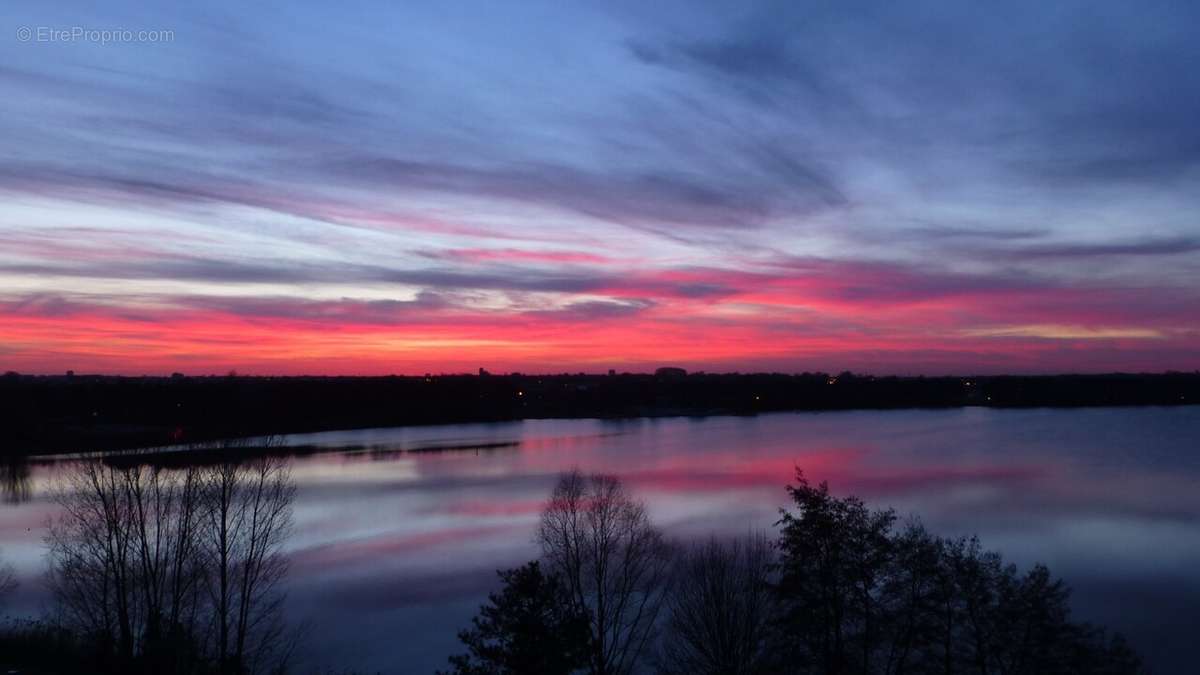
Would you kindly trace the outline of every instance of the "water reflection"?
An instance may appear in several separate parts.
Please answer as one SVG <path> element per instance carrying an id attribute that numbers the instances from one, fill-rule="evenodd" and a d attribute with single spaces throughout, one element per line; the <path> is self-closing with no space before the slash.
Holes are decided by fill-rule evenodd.
<path id="1" fill-rule="evenodd" d="M 1191 650 L 1186 620 L 1200 618 L 1200 452 L 1200 407 L 1069 410 L 959 410 L 788 414 L 743 418 L 628 420 L 554 420 L 313 434 L 281 438 L 271 452 L 292 454 L 292 476 L 297 486 L 294 535 L 286 543 L 292 560 L 288 612 L 311 620 L 318 636 L 302 655 L 310 665 L 387 672 L 433 672 L 456 647 L 454 635 L 496 583 L 495 569 L 517 566 L 536 555 L 532 537 L 543 501 L 564 468 L 617 473 L 649 506 L 652 518 L 675 538 L 705 537 L 711 532 L 742 534 L 773 524 L 796 465 L 839 492 L 922 517 L 932 531 L 949 537 L 978 533 L 986 546 L 1023 566 L 1042 561 L 1072 584 L 1080 616 L 1124 632 L 1158 672 L 1175 672 Z M 0 509 L 0 543 L 25 579 L 35 580 L 43 567 L 40 525 L 51 510 L 44 490 L 67 466 L 34 463 L 28 480 L 30 500 Z M 25 604 L 32 612 L 41 600 L 30 590 Z"/>
<path id="2" fill-rule="evenodd" d="M 18 504 L 29 500 L 31 496 L 31 472 L 27 458 L 20 455 L 12 455 L 0 458 L 0 495 L 5 503 Z"/>

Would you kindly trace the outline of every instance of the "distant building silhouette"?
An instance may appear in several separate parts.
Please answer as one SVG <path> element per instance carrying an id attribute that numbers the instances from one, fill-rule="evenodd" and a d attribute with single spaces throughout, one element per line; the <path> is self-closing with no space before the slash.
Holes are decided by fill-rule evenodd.
<path id="1" fill-rule="evenodd" d="M 659 377 L 669 378 L 684 377 L 688 374 L 685 369 L 677 367 L 661 367 L 655 370 L 655 375 Z"/>

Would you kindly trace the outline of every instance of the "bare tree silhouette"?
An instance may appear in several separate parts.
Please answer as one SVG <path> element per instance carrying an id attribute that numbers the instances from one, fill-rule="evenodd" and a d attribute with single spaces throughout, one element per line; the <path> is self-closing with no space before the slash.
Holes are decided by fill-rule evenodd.
<path id="1" fill-rule="evenodd" d="M 207 589 L 211 605 L 216 654 L 222 674 L 257 672 L 261 664 L 270 662 L 284 642 L 280 608 L 283 598 L 280 583 L 287 571 L 287 560 L 281 549 L 291 530 L 291 509 L 295 488 L 291 481 L 287 461 L 278 457 L 265 456 L 244 464 L 224 463 L 205 469 L 202 480 L 205 503 L 202 516 Z"/>
<path id="2" fill-rule="evenodd" d="M 618 478 L 610 475 L 585 476 L 577 470 L 560 477 L 542 516 L 538 537 L 548 568 L 563 580 L 569 592 L 570 601 L 589 618 L 589 672 L 593 675 L 626 675 L 632 672 L 650 642 L 662 608 L 669 579 L 672 551 L 660 532 L 650 522 L 643 504 L 632 499 Z"/>
<path id="3" fill-rule="evenodd" d="M 141 465 L 115 466 L 95 461 L 81 463 L 55 497 L 63 513 L 49 529 L 49 580 L 60 614 L 60 620 L 79 634 L 110 648 L 100 652 L 115 663 L 154 662 L 157 666 L 159 656 L 176 650 L 179 641 L 195 634 L 199 584 L 202 577 L 195 535 L 200 509 L 198 469 L 176 472 Z"/>
<path id="4" fill-rule="evenodd" d="M 773 557 L 770 543 L 764 535 L 758 534 L 726 542 L 715 538 L 686 550 L 678 559 L 673 586 L 667 601 L 667 616 L 656 670 L 663 675 L 756 675 L 769 672 L 770 654 L 770 629 L 775 613 L 775 597 L 772 582 Z"/>
<path id="5" fill-rule="evenodd" d="M 62 513 L 48 530 L 49 580 L 61 624 L 96 649 L 102 669 L 118 672 L 141 670 L 158 673 L 218 672 L 222 675 L 267 672 L 288 656 L 283 648 L 280 582 L 287 568 L 281 549 L 290 527 L 293 489 L 284 458 L 260 457 L 243 464 L 226 463 L 175 468 L 139 463 L 136 456 L 108 462 L 82 461 L 54 494 Z"/>

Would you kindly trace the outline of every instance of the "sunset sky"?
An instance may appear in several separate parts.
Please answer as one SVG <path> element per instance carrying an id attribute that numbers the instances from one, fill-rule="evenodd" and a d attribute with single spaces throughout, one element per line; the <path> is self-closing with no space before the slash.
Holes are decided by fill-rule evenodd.
<path id="1" fill-rule="evenodd" d="M 1194 370 L 1200 362 L 1200 4 L 1144 2 L 535 2 L 221 3 L 17 2 L 0 8 L 0 372 L 325 374 L 647 370 L 665 364 L 712 371 L 860 371 L 880 374 Z M 44 39 L 46 30 L 170 31 L 170 38 L 117 43 Z"/>

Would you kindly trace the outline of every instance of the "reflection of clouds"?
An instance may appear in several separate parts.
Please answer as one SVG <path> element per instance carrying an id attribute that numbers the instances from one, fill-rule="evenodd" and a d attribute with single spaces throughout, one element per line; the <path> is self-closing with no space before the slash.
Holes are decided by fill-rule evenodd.
<path id="1" fill-rule="evenodd" d="M 404 468 L 392 476 L 388 463 L 377 463 L 351 480 L 325 480 L 326 473 L 344 470 L 334 455 L 302 459 L 316 466 L 301 485 L 302 500 L 311 499 L 312 510 L 297 517 L 323 529 L 310 543 L 348 542 L 299 552 L 295 574 L 316 589 L 304 597 L 338 621 L 354 625 L 357 613 L 372 612 L 396 622 L 465 597 L 479 598 L 495 587 L 494 569 L 517 564 L 536 553 L 531 540 L 537 513 L 558 471 L 574 467 L 624 476 L 672 537 L 686 538 L 769 528 L 788 499 L 784 490 L 798 465 L 814 481 L 828 480 L 834 492 L 859 494 L 873 504 L 894 506 L 902 517 L 917 515 L 937 531 L 950 535 L 978 533 L 986 544 L 1022 565 L 1042 560 L 1092 594 L 1115 594 L 1169 568 L 1111 553 L 1111 548 L 1129 540 L 1141 550 L 1172 549 L 1165 559 L 1200 564 L 1200 528 L 1178 513 L 1200 503 L 1194 487 L 1197 474 L 1178 455 L 1179 440 L 1200 431 L 1196 414 L 1181 421 L 1176 411 L 1125 409 L 1119 415 L 1098 411 L 893 411 L 735 418 L 634 420 L 624 424 L 583 420 L 547 420 L 500 426 L 492 433 L 447 429 L 373 432 L 376 440 L 433 443 L 465 438 L 521 441 L 518 451 L 476 455 L 447 454 L 398 457 Z M 1174 427 L 1141 453 L 1127 451 L 1144 440 L 1136 428 L 1156 428 L 1165 416 Z M 444 621 L 444 633 L 451 636 L 472 612 L 429 612 L 429 621 Z M 1127 630 L 1136 629 L 1108 611 L 1118 605 L 1096 602 L 1094 618 Z M 380 646 L 375 663 L 386 664 L 396 654 L 414 655 L 415 648 Z M 1200 583 L 1181 584 L 1178 593 L 1200 601 Z M 443 656 L 418 654 L 428 671 L 443 663 Z"/>
<path id="2" fill-rule="evenodd" d="M 35 532 L 40 530 L 50 516 L 57 513 L 52 505 L 42 502 L 25 502 L 19 506 L 9 505 L 0 508 L 0 538 L 0 546 L 20 538 L 23 534 L 28 533 L 32 536 Z"/>
<path id="3" fill-rule="evenodd" d="M 687 491 L 733 489 L 756 486 L 767 486 L 777 489 L 793 479 L 797 466 L 810 475 L 826 476 L 845 473 L 850 467 L 859 465 L 868 453 L 863 447 L 813 451 L 782 456 L 756 456 L 735 452 L 709 453 L 697 458 L 672 456 L 665 465 L 644 469 L 634 469 L 618 472 L 633 484 L 660 491 Z"/>
<path id="4" fill-rule="evenodd" d="M 368 577 L 336 577 L 323 584 L 315 596 L 327 602 L 333 602 L 348 611 L 382 611 L 420 604 L 437 603 L 463 597 L 481 596 L 494 588 L 497 566 L 482 566 L 445 573 L 433 571 L 407 574 L 390 579 L 384 575 Z M 511 564 L 519 564 L 514 560 Z"/>
<path id="5" fill-rule="evenodd" d="M 965 488 L 976 495 L 995 494 L 989 488 L 1006 487 L 1028 483 L 1047 474 L 1049 468 L 1038 466 L 969 466 L 965 467 L 925 467 L 845 476 L 846 484 L 842 491 L 855 493 L 868 497 L 935 489 L 950 492 Z"/>
<path id="6" fill-rule="evenodd" d="M 796 470 L 801 469 L 810 480 L 828 481 L 835 492 L 856 494 L 868 498 L 919 492 L 935 488 L 942 493 L 988 495 L 1043 477 L 1051 471 L 1050 467 L 1028 464 L 1008 466 L 1002 465 L 972 464 L 960 466 L 888 466 L 875 461 L 871 453 L 863 448 L 817 452 L 785 457 L 738 458 L 734 456 L 705 457 L 702 461 L 661 468 L 623 472 L 625 478 L 640 488 L 662 492 L 710 492 L 760 487 L 776 492 L 784 485 L 794 481 Z"/>
<path id="7" fill-rule="evenodd" d="M 1200 559 L 1200 539 L 1197 535 L 1199 523 L 1165 522 L 1150 518 L 1122 515 L 1108 517 L 1079 514 L 1066 517 L 1047 515 L 1034 524 L 1027 523 L 1025 529 L 1017 529 L 1014 521 L 1008 530 L 994 532 L 989 545 L 1015 560 L 1048 563 L 1054 571 L 1072 582 L 1078 577 L 1118 579 L 1150 579 L 1192 574 L 1193 581 L 1179 589 L 1185 593 L 1189 587 L 1200 596 L 1200 589 L 1194 577 L 1195 566 Z"/>
<path id="8" fill-rule="evenodd" d="M 346 540 L 295 551 L 291 554 L 294 567 L 302 571 L 307 568 L 322 569 L 335 565 L 339 566 L 356 563 L 369 563 L 375 560 L 391 557 L 398 559 L 430 549 L 458 545 L 515 529 L 514 525 L 493 525 L 482 527 L 430 530 L 419 532 L 376 537 L 362 540 Z"/>
<path id="9" fill-rule="evenodd" d="M 20 585 L 10 600 L 8 611 L 15 616 L 32 616 L 40 612 L 45 602 L 43 579 L 45 550 L 44 543 L 45 526 L 58 511 L 46 496 L 54 483 L 51 466 L 31 457 L 30 462 L 20 462 L 21 466 L 12 470 L 16 475 L 4 479 L 18 479 L 19 485 L 4 486 L 5 494 L 0 507 L 0 552 L 5 560 L 13 565 Z M 15 495 L 8 494 L 9 488 L 18 491 Z M 2 470 L 9 471 L 10 467 L 4 466 Z"/>
<path id="10" fill-rule="evenodd" d="M 446 506 L 445 512 L 456 516 L 473 517 L 518 516 L 526 516 L 540 513 L 545 505 L 545 498 L 540 499 L 520 499 L 504 502 L 471 500 L 467 501 L 452 503 Z"/>
<path id="11" fill-rule="evenodd" d="M 295 462 L 292 474 L 297 482 L 333 484 L 356 484 L 386 481 L 415 480 L 419 477 L 418 464 L 415 459 L 396 457 L 381 465 L 351 456 L 335 455 L 331 457 L 320 457 L 308 462 Z"/>
<path id="12" fill-rule="evenodd" d="M 402 660 L 414 670 L 431 671 L 442 665 L 455 635 L 496 582 L 494 570 L 519 564 L 537 554 L 532 538 L 538 513 L 559 471 L 574 467 L 623 475 L 670 536 L 682 539 L 771 528 L 787 498 L 784 488 L 799 466 L 812 481 L 827 480 L 835 494 L 858 494 L 874 506 L 893 506 L 901 517 L 918 516 L 934 531 L 953 536 L 978 533 L 986 546 L 1023 565 L 1042 560 L 1076 587 L 1080 617 L 1106 623 L 1164 654 L 1190 646 L 1177 624 L 1164 621 L 1142 597 L 1162 597 L 1160 584 L 1171 584 L 1176 607 L 1200 607 L 1200 488 L 1200 461 L 1191 455 L 1190 439 L 1200 437 L 1200 409 L 1129 408 L 1106 410 L 987 410 L 893 411 L 767 415 L 745 418 L 626 420 L 539 420 L 514 423 L 339 432 L 292 437 L 295 444 L 325 446 L 330 452 L 296 458 L 292 473 L 298 484 L 291 595 L 296 613 L 312 617 L 326 639 L 320 655 L 350 653 L 363 671 L 387 670 Z M 0 545 L 19 565 L 26 580 L 35 580 L 41 553 L 41 526 L 50 513 L 41 497 L 56 466 L 33 466 L 34 501 L 0 507 Z M 336 452 L 337 443 L 405 448 L 465 443 L 521 443 L 517 448 L 487 453 L 396 454 L 386 460 Z M 421 643 L 396 644 L 397 626 L 407 626 L 423 635 Z"/>

